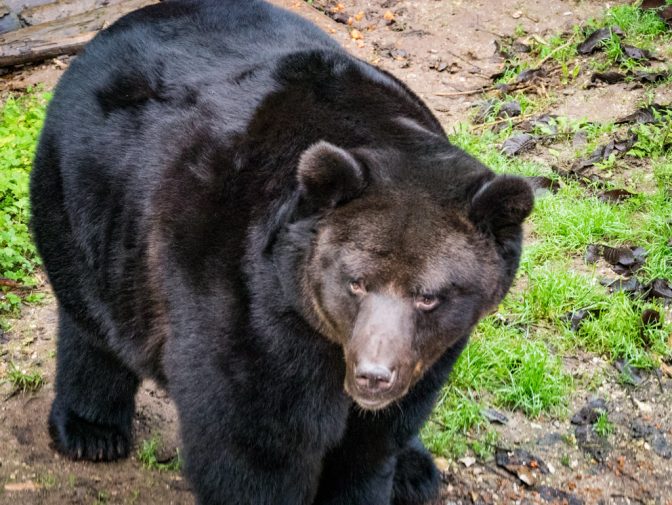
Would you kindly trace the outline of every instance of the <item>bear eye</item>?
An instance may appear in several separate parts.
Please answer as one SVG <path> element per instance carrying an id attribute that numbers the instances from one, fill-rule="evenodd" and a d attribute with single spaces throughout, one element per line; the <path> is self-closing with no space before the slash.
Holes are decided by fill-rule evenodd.
<path id="1" fill-rule="evenodd" d="M 361 295 L 365 293 L 366 291 L 363 280 L 361 279 L 355 279 L 350 281 L 349 286 L 350 292 L 355 295 Z"/>
<path id="2" fill-rule="evenodd" d="M 419 310 L 426 311 L 431 311 L 441 302 L 438 296 L 430 294 L 420 294 L 415 297 L 415 305 Z"/>

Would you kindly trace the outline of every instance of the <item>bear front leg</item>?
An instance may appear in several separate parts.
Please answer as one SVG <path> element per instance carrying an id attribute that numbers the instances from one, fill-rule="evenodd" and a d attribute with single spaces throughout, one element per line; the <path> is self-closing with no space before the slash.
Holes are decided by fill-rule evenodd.
<path id="1" fill-rule="evenodd" d="M 254 374 L 238 370 L 232 373 L 228 365 L 217 364 L 211 355 L 204 352 L 192 359 L 181 353 L 183 371 L 169 378 L 171 393 L 176 402 L 180 418 L 184 472 L 191 485 L 199 505 L 311 505 L 316 492 L 326 444 L 319 440 L 322 429 L 310 429 L 310 424 L 315 425 L 316 414 L 307 407 L 299 405 L 302 390 L 297 387 L 286 388 L 282 381 L 273 381 L 265 376 L 267 369 L 262 366 L 256 368 Z"/>
<path id="2" fill-rule="evenodd" d="M 81 325 L 76 322 L 62 307 L 59 311 L 59 330 L 57 347 L 56 396 L 53 402 L 49 418 L 49 432 L 57 450 L 70 458 L 97 461 L 110 461 L 128 456 L 131 448 L 132 420 L 135 406 L 134 398 L 140 380 L 109 351 L 96 343 L 98 336 L 87 334 Z"/>
<path id="3" fill-rule="evenodd" d="M 441 484 L 441 477 L 430 453 L 423 445 L 419 438 L 415 437 L 402 449 L 397 458 L 397 463 L 395 471 L 392 496 L 392 505 L 423 505 L 431 503 L 438 498 Z"/>
<path id="4" fill-rule="evenodd" d="M 367 505 L 371 504 L 390 505 L 392 496 L 393 482 L 399 448 L 393 437 L 389 424 L 376 417 L 376 413 L 362 411 L 354 405 L 351 411 L 345 436 L 339 445 L 326 455 L 318 493 L 313 505 Z"/>

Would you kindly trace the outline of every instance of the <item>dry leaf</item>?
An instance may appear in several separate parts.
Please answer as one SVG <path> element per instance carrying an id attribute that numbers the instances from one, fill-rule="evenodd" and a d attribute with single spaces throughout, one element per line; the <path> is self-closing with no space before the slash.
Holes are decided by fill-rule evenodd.
<path id="1" fill-rule="evenodd" d="M 667 363 L 661 362 L 660 367 L 661 371 L 666 375 L 671 378 L 672 378 L 672 366 L 665 364 Z"/>

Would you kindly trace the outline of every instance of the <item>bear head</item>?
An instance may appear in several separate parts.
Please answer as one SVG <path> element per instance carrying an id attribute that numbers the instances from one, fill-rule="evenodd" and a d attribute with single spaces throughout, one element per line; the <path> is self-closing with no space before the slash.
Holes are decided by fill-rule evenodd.
<path id="1" fill-rule="evenodd" d="M 494 309 L 509 289 L 519 262 L 523 223 L 533 207 L 533 193 L 524 178 L 495 174 L 441 137 L 407 121 L 402 126 L 406 134 L 385 147 L 345 149 L 322 140 L 303 152 L 297 168 L 298 197 L 294 214 L 273 247 L 280 271 L 295 272 L 292 286 L 283 286 L 284 292 L 295 291 L 300 295 L 292 297 L 298 311 L 320 334 L 342 347 L 346 368 L 344 388 L 363 409 L 378 410 L 401 398 L 447 350 L 465 340 L 479 319 Z"/>

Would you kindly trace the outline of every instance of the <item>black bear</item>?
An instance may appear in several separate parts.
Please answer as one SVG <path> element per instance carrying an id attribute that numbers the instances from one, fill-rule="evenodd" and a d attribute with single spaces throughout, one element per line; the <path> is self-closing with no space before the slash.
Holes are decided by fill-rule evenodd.
<path id="1" fill-rule="evenodd" d="M 394 77 L 355 58 L 310 23 L 262 1 L 173 0 L 132 12 L 99 34 L 73 62 L 54 92 L 36 155 L 31 185 L 34 236 L 59 304 L 56 392 L 48 426 L 57 450 L 72 458 L 109 461 L 129 455 L 135 393 L 142 378 L 151 377 L 168 390 L 179 410 L 185 472 L 200 505 L 415 505 L 433 500 L 439 489 L 438 472 L 417 434 L 476 322 L 498 304 L 509 288 L 520 260 L 521 224 L 533 206 L 532 193 L 524 179 L 496 174 L 449 143 L 437 119 L 416 95 Z"/>

